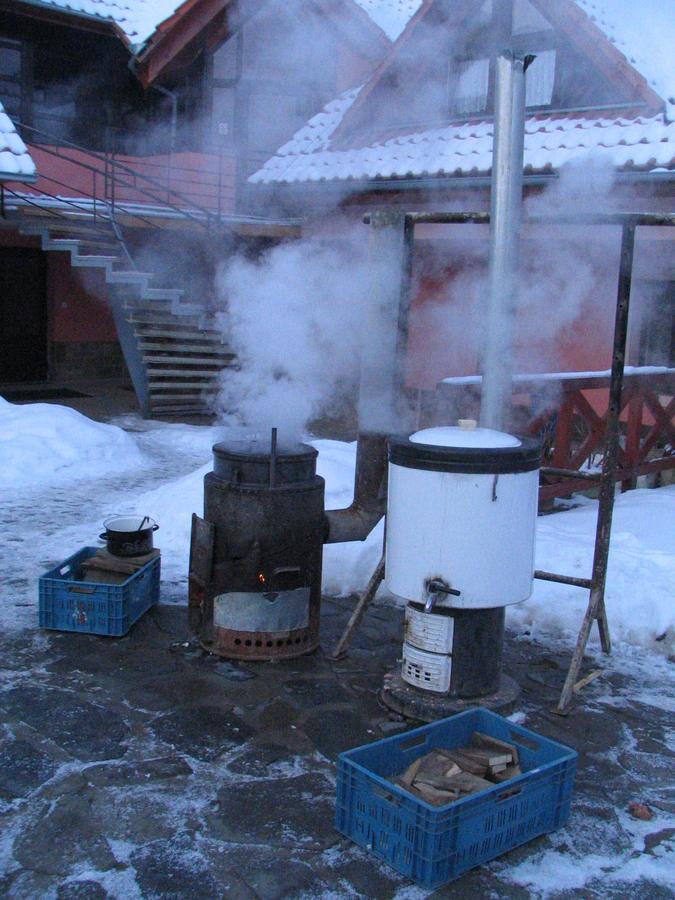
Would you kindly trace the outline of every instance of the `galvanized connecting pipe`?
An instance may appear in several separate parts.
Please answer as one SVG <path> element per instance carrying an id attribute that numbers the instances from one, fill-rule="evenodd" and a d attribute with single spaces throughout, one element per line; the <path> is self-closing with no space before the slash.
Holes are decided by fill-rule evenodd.
<path id="1" fill-rule="evenodd" d="M 386 509 L 387 437 L 381 434 L 360 433 L 358 437 L 354 493 L 354 500 L 350 507 L 342 509 L 325 511 L 329 531 L 324 543 L 332 543 L 365 540 L 384 514 Z"/>
<path id="2" fill-rule="evenodd" d="M 503 430 L 509 427 L 513 370 L 513 340 L 515 305 L 516 276 L 522 209 L 525 109 L 525 71 L 535 57 L 518 58 L 507 51 L 497 57 L 491 196 L 489 285 L 486 340 L 483 362 L 483 382 L 480 421 L 483 426 Z"/>

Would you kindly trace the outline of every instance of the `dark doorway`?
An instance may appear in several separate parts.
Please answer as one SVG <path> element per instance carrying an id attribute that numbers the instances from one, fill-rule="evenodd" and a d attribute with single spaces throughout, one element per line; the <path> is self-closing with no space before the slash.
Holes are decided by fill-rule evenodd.
<path id="1" fill-rule="evenodd" d="M 46 270 L 44 255 L 40 250 L 18 248 L 0 248 L 0 382 L 43 381 L 47 376 L 47 335 Z"/>

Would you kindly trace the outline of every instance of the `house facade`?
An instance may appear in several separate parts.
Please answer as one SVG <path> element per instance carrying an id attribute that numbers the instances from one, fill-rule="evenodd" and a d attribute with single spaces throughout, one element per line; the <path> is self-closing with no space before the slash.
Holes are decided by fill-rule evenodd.
<path id="1" fill-rule="evenodd" d="M 363 80 L 382 60 L 392 44 L 387 32 L 367 10 L 368 0 L 303 0 L 297 4 L 220 0 L 137 0 L 70 3 L 63 0 L 0 3 L 0 103 L 35 166 L 29 174 L 9 171 L 3 175 L 0 238 L 4 291 L 1 313 L 9 343 L 34 346 L 31 358 L 18 352 L 3 355 L 0 383 L 130 373 L 144 413 L 177 412 L 207 408 L 208 388 L 233 358 L 222 335 L 212 324 L 215 267 L 242 245 L 249 251 L 300 233 L 297 221 L 249 209 L 247 177 L 335 94 Z"/>
<path id="2" fill-rule="evenodd" d="M 525 212 L 547 215 L 626 210 L 672 212 L 675 181 L 675 77 L 665 36 L 674 30 L 663 4 L 649 3 L 638 12 L 624 0 L 592 4 L 582 0 L 522 0 L 475 3 L 429 0 L 420 6 L 378 70 L 361 85 L 336 97 L 251 177 L 260 205 L 288 215 L 311 209 L 315 234 L 358 229 L 365 213 L 373 209 L 489 211 L 496 56 L 503 49 L 536 57 L 527 72 L 524 174 Z M 618 258 L 618 235 L 526 227 L 523 236 L 521 279 L 525 282 L 518 324 L 518 364 L 524 372 L 605 370 L 609 368 Z M 480 296 L 487 262 L 487 229 L 429 226 L 417 229 L 414 300 L 410 326 L 408 382 L 412 387 L 430 390 L 444 377 L 477 373 L 481 346 Z M 639 233 L 630 363 L 675 366 L 672 334 L 675 312 L 672 233 L 667 228 L 658 234 Z M 547 329 L 547 318 L 558 324 Z"/>

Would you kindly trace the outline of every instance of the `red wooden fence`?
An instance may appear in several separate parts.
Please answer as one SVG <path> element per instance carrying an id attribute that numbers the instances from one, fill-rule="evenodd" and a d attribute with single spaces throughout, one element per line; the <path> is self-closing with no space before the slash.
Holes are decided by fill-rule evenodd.
<path id="1" fill-rule="evenodd" d="M 580 373 L 549 373 L 541 375 L 518 375 L 514 380 L 514 418 L 518 424 L 517 430 L 542 437 L 544 445 L 544 464 L 560 469 L 579 470 L 600 461 L 604 446 L 608 403 L 609 371 Z M 626 367 L 621 407 L 622 436 L 616 480 L 621 482 L 623 490 L 634 486 L 637 476 L 675 468 L 675 370 L 662 367 Z M 440 384 L 437 394 L 445 421 L 476 413 L 479 407 L 481 379 L 479 375 L 462 378 L 450 378 Z M 588 480 L 542 474 L 540 500 L 563 496 L 589 487 Z"/>

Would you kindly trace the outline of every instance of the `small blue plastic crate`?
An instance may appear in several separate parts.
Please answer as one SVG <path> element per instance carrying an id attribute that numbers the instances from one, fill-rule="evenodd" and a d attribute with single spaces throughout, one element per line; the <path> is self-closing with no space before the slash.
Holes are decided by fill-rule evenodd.
<path id="1" fill-rule="evenodd" d="M 39 578 L 39 625 L 44 628 L 109 636 L 124 636 L 131 627 L 159 598 L 160 572 L 160 557 L 156 556 L 120 585 L 112 585 L 78 580 L 82 561 L 96 554 L 97 547 L 83 547 L 79 551 Z"/>
<path id="2" fill-rule="evenodd" d="M 426 726 L 342 753 L 338 762 L 336 813 L 336 829 L 424 888 L 433 889 L 480 865 L 538 836 L 564 826 L 569 814 L 577 757 L 576 751 L 529 731 L 490 711 L 476 708 Z M 523 775 L 442 807 L 427 804 L 385 779 L 403 773 L 413 760 L 437 748 L 452 748 L 469 745 L 473 731 L 480 731 L 517 746 Z"/>

